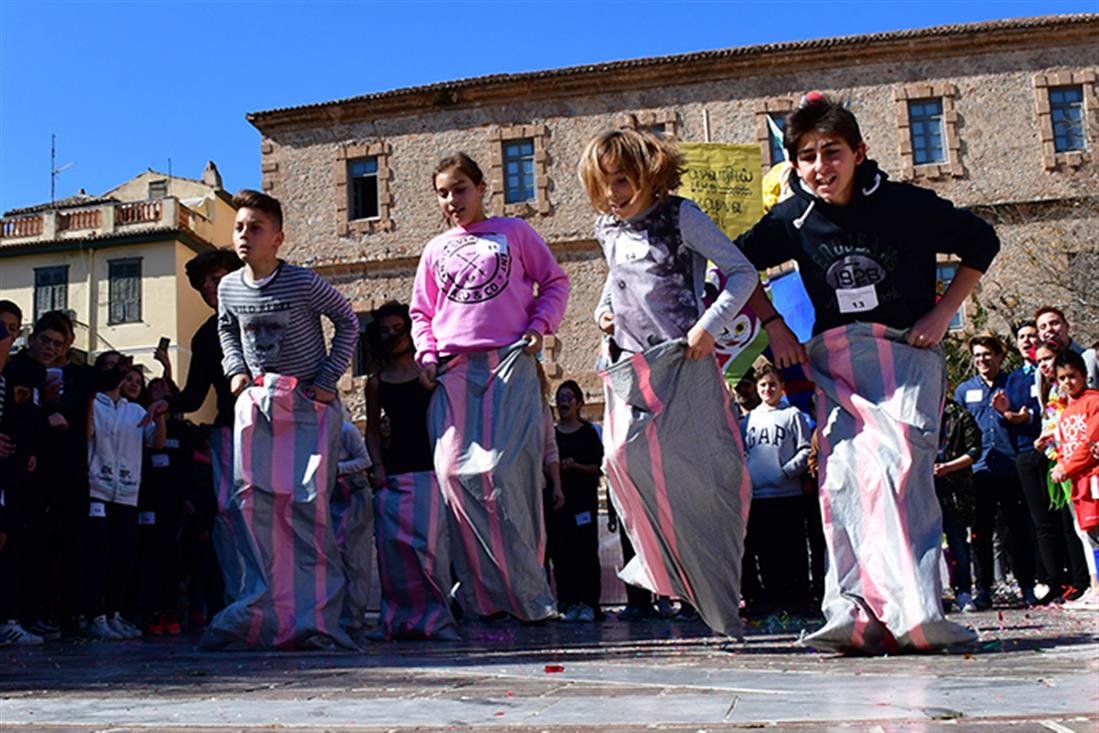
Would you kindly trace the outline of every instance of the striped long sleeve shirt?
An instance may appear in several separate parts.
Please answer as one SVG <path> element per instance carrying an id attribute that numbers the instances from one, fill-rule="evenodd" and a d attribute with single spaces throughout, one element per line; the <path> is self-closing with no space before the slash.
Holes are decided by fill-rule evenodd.
<path id="1" fill-rule="evenodd" d="M 219 286 L 218 332 L 223 354 L 222 366 L 227 379 L 240 373 L 254 377 L 268 372 L 296 377 L 303 386 L 315 385 L 329 391 L 335 391 L 337 381 L 348 367 L 358 339 L 358 321 L 350 303 L 326 281 L 311 270 L 281 262 L 272 276 L 258 283 L 246 278 L 247 267 L 224 276 Z M 335 326 L 330 352 L 326 346 L 320 315 L 326 316 Z"/>

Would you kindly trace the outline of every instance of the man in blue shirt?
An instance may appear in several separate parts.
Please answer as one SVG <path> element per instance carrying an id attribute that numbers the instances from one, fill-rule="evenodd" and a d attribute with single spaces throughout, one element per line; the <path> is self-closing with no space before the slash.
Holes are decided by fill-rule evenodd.
<path id="1" fill-rule="evenodd" d="M 975 419 L 982 433 L 982 452 L 973 468 L 976 505 L 972 542 L 976 562 L 977 588 L 973 601 L 978 609 L 985 610 L 992 606 L 991 590 L 993 579 L 993 534 L 997 510 L 1002 508 L 1006 522 L 1005 544 L 1012 569 L 1026 603 L 1030 605 L 1036 602 L 1034 595 L 1034 552 L 1033 531 L 1023 497 L 1015 462 L 1017 450 L 1011 423 L 993 404 L 1007 405 L 1008 375 L 1000 370 L 1006 351 L 1001 341 L 994 336 L 977 336 L 970 340 L 969 345 L 977 375 L 959 385 L 955 393 L 955 401 L 965 406 Z"/>
<path id="2" fill-rule="evenodd" d="M 1023 496 L 1033 524 L 1038 553 L 1037 579 L 1045 588 L 1038 587 L 1035 592 L 1040 603 L 1046 603 L 1081 592 L 1089 583 L 1088 572 L 1081 544 L 1075 535 L 1071 505 L 1052 509 L 1046 480 L 1051 466 L 1044 453 L 1033 448 L 1041 429 L 1041 407 L 1038 400 L 1036 377 L 1037 366 L 1033 359 L 1033 351 L 1039 342 L 1039 330 L 1036 321 L 1026 321 L 1015 326 L 1016 345 L 1023 361 L 1023 366 L 1008 374 L 1005 397 L 993 400 L 993 406 L 1008 423 L 1008 430 L 1013 437 L 1017 453 L 1016 465 Z"/>

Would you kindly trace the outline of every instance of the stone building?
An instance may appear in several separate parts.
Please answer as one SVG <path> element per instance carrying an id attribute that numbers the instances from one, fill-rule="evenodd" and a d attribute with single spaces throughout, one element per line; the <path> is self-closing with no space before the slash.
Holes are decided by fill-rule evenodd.
<path id="1" fill-rule="evenodd" d="M 262 134 L 263 187 L 286 206 L 287 257 L 328 277 L 363 313 L 386 299 L 408 300 L 416 262 L 424 244 L 444 227 L 431 187 L 431 170 L 441 156 L 462 149 L 480 162 L 488 177 L 492 213 L 524 217 L 542 234 L 573 280 L 568 313 L 548 355 L 552 375 L 578 376 L 593 393 L 598 389 L 591 367 L 599 340 L 591 315 L 607 270 L 592 236 L 593 212 L 577 179 L 575 164 L 590 137 L 615 126 L 657 127 L 686 141 L 759 142 L 765 167 L 776 154 L 766 116 L 780 120 L 806 90 L 817 89 L 848 99 L 859 120 L 872 157 L 893 177 L 928 186 L 995 223 L 1005 247 L 975 299 L 962 315 L 965 329 L 999 326 L 1049 300 L 1068 307 L 1078 335 L 1098 336 L 1093 285 L 1099 226 L 1099 170 L 1094 155 L 1099 136 L 1096 72 L 1099 67 L 1099 14 L 1019 19 L 737 48 L 445 82 L 248 115 Z M 361 396 L 361 377 L 347 377 L 342 387 Z"/>

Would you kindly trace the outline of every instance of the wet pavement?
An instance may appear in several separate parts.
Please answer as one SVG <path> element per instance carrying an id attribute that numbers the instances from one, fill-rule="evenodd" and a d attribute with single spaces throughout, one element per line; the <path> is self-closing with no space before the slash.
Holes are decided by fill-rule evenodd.
<path id="1" fill-rule="evenodd" d="M 757 728 L 802 731 L 1047 731 L 1080 733 L 1099 730 L 1099 614 L 1068 613 L 1055 608 L 993 611 L 956 617 L 980 630 L 981 641 L 966 652 L 878 658 L 837 657 L 796 644 L 803 623 L 780 620 L 750 625 L 745 643 L 715 639 L 700 624 L 656 621 L 629 624 L 611 619 L 601 624 L 465 624 L 465 642 L 374 643 L 360 653 L 201 652 L 192 637 L 110 643 L 55 642 L 35 649 L 0 649 L 0 729 L 15 731 L 219 731 L 223 730 L 444 731 L 718 731 Z"/>

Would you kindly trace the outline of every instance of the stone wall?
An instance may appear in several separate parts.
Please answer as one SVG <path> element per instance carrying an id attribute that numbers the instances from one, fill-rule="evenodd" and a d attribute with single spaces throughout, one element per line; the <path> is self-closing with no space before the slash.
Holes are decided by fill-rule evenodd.
<path id="1" fill-rule="evenodd" d="M 606 270 L 591 236 L 593 213 L 576 175 L 576 165 L 586 141 L 634 113 L 669 120 L 681 140 L 727 142 L 757 142 L 763 111 L 796 99 L 807 89 L 819 89 L 849 99 L 874 159 L 895 179 L 913 179 L 962 205 L 972 206 L 998 226 L 1005 247 L 977 297 L 996 329 L 1047 300 L 1069 306 L 1078 333 L 1099 337 L 1097 313 L 1068 290 L 1056 287 L 1057 273 L 1071 261 L 1079 268 L 1098 247 L 1099 168 L 1088 154 L 1051 161 L 1043 144 L 1042 85 L 1081 81 L 1093 99 L 1099 43 L 1061 47 L 1044 34 L 1030 48 L 975 41 L 965 55 L 922 54 L 919 41 L 902 53 L 870 63 L 830 64 L 778 72 L 684 81 L 661 87 L 517 96 L 497 103 L 413 110 L 360 120 L 333 115 L 313 125 L 262 127 L 264 187 L 284 202 L 288 257 L 329 277 L 362 310 L 389 297 L 407 301 L 416 260 L 424 244 L 444 228 L 431 186 L 431 171 L 440 157 L 461 149 L 476 158 L 488 175 L 502 136 L 541 134 L 548 209 L 531 208 L 524 216 L 548 241 L 572 279 L 573 291 L 560 338 L 558 377 L 580 376 L 586 389 L 599 392 L 591 367 L 599 340 L 591 316 Z M 912 169 L 904 99 L 926 95 L 948 95 L 952 106 L 948 121 L 954 138 L 951 166 Z M 384 226 L 347 227 L 341 172 L 346 157 L 366 151 L 383 156 L 387 206 Z M 1088 109 L 1092 149 L 1099 140 L 1099 109 Z M 1048 255 L 1050 273 L 1037 266 L 1031 254 Z"/>

